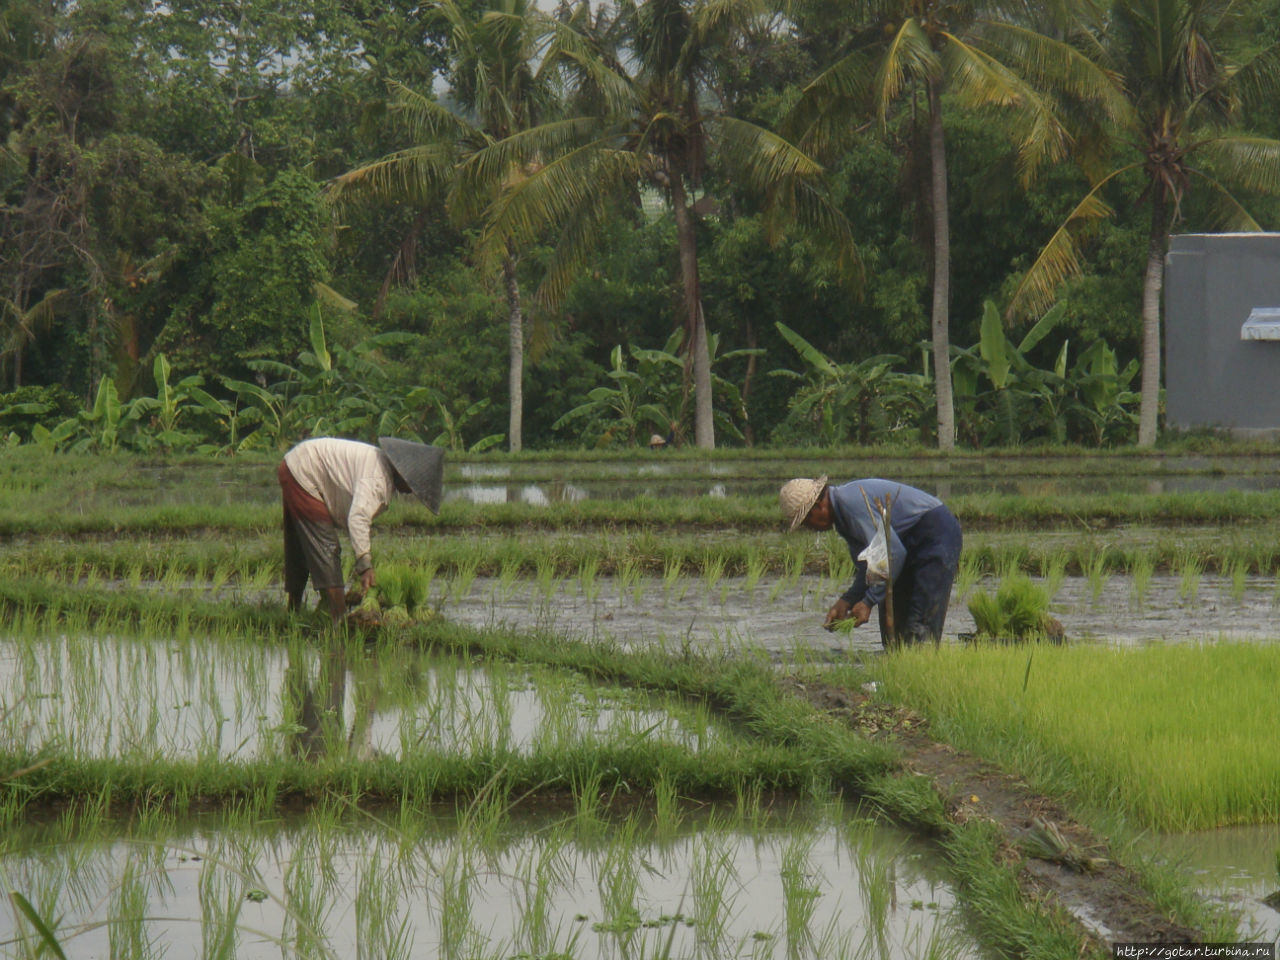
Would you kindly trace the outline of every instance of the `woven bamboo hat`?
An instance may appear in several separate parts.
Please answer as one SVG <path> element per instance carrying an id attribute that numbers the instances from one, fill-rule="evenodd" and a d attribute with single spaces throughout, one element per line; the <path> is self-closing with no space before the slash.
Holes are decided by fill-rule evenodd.
<path id="1" fill-rule="evenodd" d="M 389 437 L 379 437 L 377 441 L 396 472 L 414 494 L 427 505 L 433 513 L 438 513 L 442 497 L 443 466 L 445 455 L 445 448 Z"/>
<path id="2" fill-rule="evenodd" d="M 827 484 L 828 477 L 824 475 L 816 479 L 798 478 L 787 481 L 780 490 L 779 499 L 781 509 L 789 531 L 793 531 L 802 523 L 821 495 Z"/>

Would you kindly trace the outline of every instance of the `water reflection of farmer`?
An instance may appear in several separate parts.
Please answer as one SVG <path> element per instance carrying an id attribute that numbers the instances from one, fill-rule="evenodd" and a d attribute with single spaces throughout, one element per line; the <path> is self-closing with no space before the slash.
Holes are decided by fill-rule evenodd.
<path id="1" fill-rule="evenodd" d="M 791 531 L 802 525 L 815 530 L 835 530 L 847 543 L 857 568 L 853 583 L 828 610 L 824 627 L 851 618 L 857 627 L 869 620 L 872 607 L 879 605 L 880 634 L 885 645 L 940 640 L 961 551 L 962 537 L 959 521 L 938 498 L 906 484 L 879 479 L 854 480 L 838 487 L 829 486 L 825 476 L 817 479 L 792 479 L 780 490 L 780 504 Z M 875 525 L 867 504 L 891 501 L 889 544 L 893 590 L 894 630 L 890 630 L 886 618 L 883 583 L 867 584 L 866 562 L 856 560 L 875 535 Z"/>
<path id="2" fill-rule="evenodd" d="M 415 494 L 436 512 L 440 501 L 444 450 L 423 444 L 383 436 L 378 446 L 339 438 L 314 438 L 295 445 L 285 456 L 278 469 L 284 509 L 285 586 L 290 610 L 299 609 L 308 579 L 325 598 L 334 625 L 340 623 L 347 609 L 337 529 L 345 528 L 355 554 L 355 575 L 360 579 L 356 592 L 361 597 L 375 582 L 370 543 L 372 520 L 385 509 L 395 491 Z"/>

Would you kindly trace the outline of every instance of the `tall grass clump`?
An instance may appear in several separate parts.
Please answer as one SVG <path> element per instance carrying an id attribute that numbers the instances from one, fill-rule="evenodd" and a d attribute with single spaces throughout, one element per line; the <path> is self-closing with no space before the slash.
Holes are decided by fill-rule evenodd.
<path id="1" fill-rule="evenodd" d="M 1188 830 L 1235 824 L 1275 822 L 1280 815 L 1280 757 L 1273 748 L 1273 732 L 1280 723 L 1280 699 L 1273 694 L 1280 666 L 1280 648 L 1273 645 L 1208 643 L 1124 648 L 1041 646 L 1032 651 L 995 645 L 910 649 L 885 658 L 873 669 L 891 697 L 928 715 L 938 735 L 1013 769 L 1049 792 L 1067 795 L 1087 805 L 1116 812 L 1147 828 Z"/>

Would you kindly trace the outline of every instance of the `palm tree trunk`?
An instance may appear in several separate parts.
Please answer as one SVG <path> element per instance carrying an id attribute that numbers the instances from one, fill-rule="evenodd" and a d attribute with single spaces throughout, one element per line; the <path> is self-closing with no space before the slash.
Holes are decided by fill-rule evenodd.
<path id="1" fill-rule="evenodd" d="M 522 447 L 523 393 L 523 363 L 524 329 L 515 259 L 508 250 L 503 262 L 503 274 L 509 318 L 509 393 L 510 407 L 508 436 L 509 448 L 512 452 L 520 451 Z"/>
<path id="2" fill-rule="evenodd" d="M 692 335 L 689 347 L 693 359 L 695 414 L 694 421 L 696 446 L 702 449 L 715 449 L 710 362 L 705 321 L 701 305 L 696 240 L 693 221 L 688 208 L 683 183 L 678 172 L 673 172 L 670 178 L 671 197 L 677 228 L 679 254 L 687 327 Z"/>
<path id="3" fill-rule="evenodd" d="M 1143 292 L 1142 321 L 1143 327 L 1142 372 L 1140 393 L 1138 444 L 1141 448 L 1154 446 L 1157 437 L 1161 362 L 1160 329 L 1160 302 L 1163 278 L 1164 252 L 1166 244 L 1166 197 L 1160 184 L 1152 184 L 1152 208 L 1146 271 Z"/>
<path id="4" fill-rule="evenodd" d="M 955 443 L 955 424 L 949 353 L 949 281 L 950 259 L 947 172 L 940 94 L 937 81 L 930 79 L 928 83 L 930 157 L 931 163 L 931 191 L 933 220 L 934 266 L 931 328 L 936 389 L 938 445 L 940 450 L 952 450 Z"/>

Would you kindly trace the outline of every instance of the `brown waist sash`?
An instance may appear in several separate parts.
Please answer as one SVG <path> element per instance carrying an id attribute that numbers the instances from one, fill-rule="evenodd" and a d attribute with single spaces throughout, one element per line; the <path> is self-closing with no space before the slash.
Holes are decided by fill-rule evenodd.
<path id="1" fill-rule="evenodd" d="M 286 514 L 321 523 L 333 523 L 332 519 L 323 501 L 307 492 L 298 482 L 289 470 L 283 459 L 278 467 L 278 477 L 282 493 L 284 510 Z"/>

